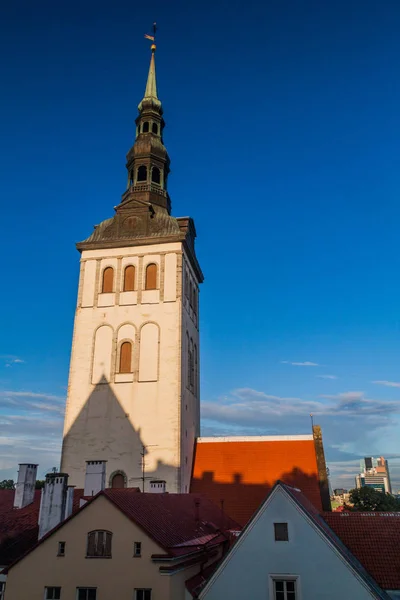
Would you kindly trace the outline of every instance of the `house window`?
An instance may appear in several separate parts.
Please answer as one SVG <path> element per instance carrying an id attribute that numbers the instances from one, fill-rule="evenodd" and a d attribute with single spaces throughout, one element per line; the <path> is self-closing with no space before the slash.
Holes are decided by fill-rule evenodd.
<path id="1" fill-rule="evenodd" d="M 286 523 L 274 523 L 274 529 L 275 541 L 287 541 L 289 540 L 288 535 L 288 524 Z"/>
<path id="2" fill-rule="evenodd" d="M 145 290 L 152 290 L 157 289 L 157 265 L 153 263 L 146 266 Z"/>
<path id="3" fill-rule="evenodd" d="M 5 582 L 0 582 L 0 600 L 4 600 L 5 588 Z"/>
<path id="4" fill-rule="evenodd" d="M 298 598 L 296 587 L 296 580 L 284 579 L 273 579 L 273 596 L 274 600 L 297 600 Z"/>
<path id="5" fill-rule="evenodd" d="M 77 588 L 77 596 L 76 600 L 96 600 L 97 594 L 97 588 Z"/>
<path id="6" fill-rule="evenodd" d="M 111 545 L 112 533 L 107 531 L 97 530 L 99 531 L 93 531 L 88 533 L 87 548 L 87 557 L 94 558 L 111 558 Z"/>
<path id="7" fill-rule="evenodd" d="M 58 551 L 57 556 L 65 556 L 65 552 L 66 542 L 62 541 L 60 542 L 58 542 Z"/>
<path id="8" fill-rule="evenodd" d="M 130 341 L 126 341 L 121 344 L 120 352 L 119 373 L 132 373 L 132 345 Z"/>
<path id="9" fill-rule="evenodd" d="M 61 587 L 45 587 L 45 600 L 60 600 L 61 596 Z M 0 598 L 2 598 L 1 594 Z"/>
<path id="10" fill-rule="evenodd" d="M 132 265 L 130 265 L 125 268 L 124 275 L 124 280 L 123 291 L 134 291 L 135 287 L 135 267 Z"/>
<path id="11" fill-rule="evenodd" d="M 136 557 L 141 557 L 141 542 L 134 542 L 134 551 L 133 556 Z"/>
<path id="12" fill-rule="evenodd" d="M 135 589 L 135 600 L 151 600 L 151 594 L 152 590 L 150 589 Z"/>
<path id="13" fill-rule="evenodd" d="M 108 267 L 103 270 L 102 288 L 102 293 L 112 293 L 113 291 L 113 285 L 114 271 L 112 267 Z"/>

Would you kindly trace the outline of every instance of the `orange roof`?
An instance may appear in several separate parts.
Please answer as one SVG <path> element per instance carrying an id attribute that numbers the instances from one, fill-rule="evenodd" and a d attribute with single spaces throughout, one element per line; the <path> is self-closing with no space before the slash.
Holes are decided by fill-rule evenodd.
<path id="1" fill-rule="evenodd" d="M 301 489 L 307 498 L 318 510 L 322 510 L 316 455 L 313 437 L 309 436 L 284 436 L 280 438 L 276 436 L 253 438 L 214 438 L 199 438 L 196 444 L 194 464 L 190 491 L 203 494 L 219 505 L 224 501 L 224 511 L 233 519 L 244 526 L 278 480 Z"/>

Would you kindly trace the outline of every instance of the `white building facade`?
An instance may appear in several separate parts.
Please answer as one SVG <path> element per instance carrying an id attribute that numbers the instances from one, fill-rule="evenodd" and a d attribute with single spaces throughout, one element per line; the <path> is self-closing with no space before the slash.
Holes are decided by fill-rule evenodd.
<path id="1" fill-rule="evenodd" d="M 164 124 L 162 107 L 157 95 L 155 71 L 155 46 L 153 48 L 145 95 L 139 106 L 135 144 L 127 154 L 128 186 L 114 217 L 102 222 L 88 239 L 76 246 L 82 252 L 77 305 L 75 318 L 64 429 L 61 471 L 69 474 L 71 484 L 83 488 L 86 461 L 106 461 L 106 487 L 140 487 L 148 492 L 151 481 L 165 482 L 166 492 L 189 492 L 195 437 L 199 435 L 199 286 L 203 278 L 194 250 L 195 230 L 192 218 L 172 218 L 167 187 L 169 158 L 162 139 Z"/>
<path id="2" fill-rule="evenodd" d="M 354 600 L 389 599 L 387 593 L 379 587 L 333 533 L 310 504 L 310 510 L 296 498 L 301 491 L 279 483 L 240 535 L 237 541 L 200 592 L 194 596 L 202 600 L 211 600 L 251 598 L 269 600 L 327 600 L 350 599 Z M 187 599 L 193 596 L 187 593 Z"/>

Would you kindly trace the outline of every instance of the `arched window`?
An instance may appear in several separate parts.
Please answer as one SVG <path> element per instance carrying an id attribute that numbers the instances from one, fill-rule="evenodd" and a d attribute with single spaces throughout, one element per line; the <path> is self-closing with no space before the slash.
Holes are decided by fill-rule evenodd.
<path id="1" fill-rule="evenodd" d="M 190 359 L 190 370 L 189 379 L 190 387 L 193 391 L 194 383 L 194 354 L 193 341 L 191 337 L 190 342 L 190 355 L 189 353 Z"/>
<path id="2" fill-rule="evenodd" d="M 133 185 L 134 181 L 134 177 L 133 170 L 131 170 L 129 176 L 129 184 L 132 185 Z"/>
<path id="3" fill-rule="evenodd" d="M 190 386 L 190 382 L 191 362 L 191 357 L 190 344 L 188 332 L 186 332 L 186 339 L 187 359 L 187 388 L 191 387 Z"/>
<path id="4" fill-rule="evenodd" d="M 157 135 L 158 135 L 158 124 L 153 122 L 152 127 L 152 133 L 153 133 Z"/>
<path id="5" fill-rule="evenodd" d="M 157 289 L 157 265 L 153 263 L 148 265 L 147 264 L 146 270 L 145 289 L 148 290 L 152 290 Z"/>
<path id="6" fill-rule="evenodd" d="M 112 267 L 108 267 L 103 270 L 102 286 L 102 293 L 109 293 L 113 292 L 113 287 L 114 271 Z"/>
<path id="7" fill-rule="evenodd" d="M 88 533 L 87 542 L 87 557 L 111 557 L 111 549 L 112 533 L 108 531 L 96 530 Z"/>
<path id="8" fill-rule="evenodd" d="M 195 396 L 197 396 L 198 384 L 198 362 L 197 347 L 198 346 L 194 345 L 194 392 Z"/>
<path id="9" fill-rule="evenodd" d="M 132 265 L 130 265 L 125 268 L 124 275 L 124 280 L 123 291 L 134 291 L 135 287 L 135 267 Z"/>
<path id="10" fill-rule="evenodd" d="M 120 352 L 119 373 L 132 373 L 132 345 L 130 341 L 126 341 L 121 344 Z"/>
<path id="11" fill-rule="evenodd" d="M 143 123 L 142 132 L 145 133 L 149 132 L 149 121 L 148 123 L 147 121 Z"/>
<path id="12" fill-rule="evenodd" d="M 116 473 L 112 476 L 111 483 L 111 488 L 122 489 L 120 488 L 125 488 L 125 478 L 123 474 L 121 473 Z"/>
<path id="13" fill-rule="evenodd" d="M 192 281 L 190 281 L 189 290 L 189 300 L 190 306 L 193 306 L 193 286 Z"/>
<path id="14" fill-rule="evenodd" d="M 140 165 L 137 172 L 137 180 L 138 182 L 143 181 L 147 181 L 147 167 L 144 165 Z"/>
<path id="15" fill-rule="evenodd" d="M 160 185 L 161 181 L 161 176 L 160 169 L 157 167 L 153 167 L 152 170 L 152 178 L 151 176 L 152 182 L 153 182 Z"/>

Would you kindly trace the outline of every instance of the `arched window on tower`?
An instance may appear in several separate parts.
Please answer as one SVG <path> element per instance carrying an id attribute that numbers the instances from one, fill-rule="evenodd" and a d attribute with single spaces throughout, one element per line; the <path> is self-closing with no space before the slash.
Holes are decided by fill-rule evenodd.
<path id="1" fill-rule="evenodd" d="M 149 121 L 148 123 L 147 121 L 143 123 L 142 132 L 145 133 L 149 132 Z"/>
<path id="2" fill-rule="evenodd" d="M 158 135 L 158 124 L 153 122 L 152 127 L 152 133 Z"/>
<path id="3" fill-rule="evenodd" d="M 190 342 L 190 355 L 189 353 L 190 361 L 190 367 L 189 380 L 190 388 L 193 392 L 194 384 L 194 350 L 193 341 L 191 337 Z"/>
<path id="4" fill-rule="evenodd" d="M 187 378 L 186 384 L 187 388 L 190 388 L 190 381 L 191 363 L 191 359 L 190 344 L 188 332 L 186 332 L 186 345 L 187 365 L 187 374 L 186 380 Z"/>
<path id="5" fill-rule="evenodd" d="M 189 302 L 191 307 L 193 306 L 193 302 L 192 304 L 193 298 L 193 286 L 192 281 L 190 281 L 189 288 Z"/>
<path id="6" fill-rule="evenodd" d="M 143 181 L 147 181 L 147 167 L 144 165 L 142 165 L 138 167 L 137 176 L 137 181 L 139 182 Z"/>
<path id="7" fill-rule="evenodd" d="M 126 475 L 121 471 L 122 472 L 117 472 L 112 475 L 111 478 L 111 488 L 118 489 L 125 488 L 126 486 Z"/>
<path id="8" fill-rule="evenodd" d="M 112 293 L 113 289 L 114 271 L 112 267 L 108 267 L 103 270 L 102 286 L 102 293 Z"/>
<path id="9" fill-rule="evenodd" d="M 132 345 L 130 341 L 126 341 L 121 344 L 120 350 L 119 373 L 132 373 Z"/>
<path id="10" fill-rule="evenodd" d="M 123 291 L 134 291 L 135 287 L 135 267 L 132 265 L 130 265 L 125 268 L 124 275 L 124 280 Z"/>
<path id="11" fill-rule="evenodd" d="M 134 174 L 132 169 L 129 174 L 129 184 L 131 187 L 134 183 Z"/>
<path id="12" fill-rule="evenodd" d="M 156 183 L 156 184 L 160 185 L 161 181 L 161 173 L 159 168 L 157 167 L 153 167 L 152 170 L 152 176 L 151 178 L 152 182 Z"/>
<path id="13" fill-rule="evenodd" d="M 194 395 L 197 396 L 198 384 L 198 360 L 197 347 L 198 346 L 194 345 Z"/>
<path id="14" fill-rule="evenodd" d="M 150 263 L 152 264 L 147 265 L 146 270 L 145 286 L 145 290 L 152 290 L 157 289 L 157 265 L 154 263 Z"/>

